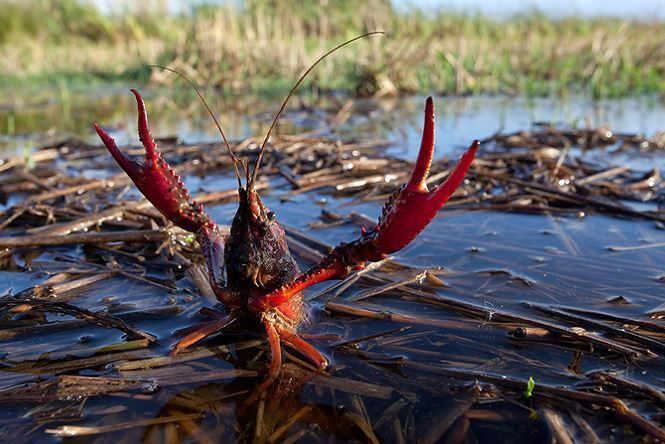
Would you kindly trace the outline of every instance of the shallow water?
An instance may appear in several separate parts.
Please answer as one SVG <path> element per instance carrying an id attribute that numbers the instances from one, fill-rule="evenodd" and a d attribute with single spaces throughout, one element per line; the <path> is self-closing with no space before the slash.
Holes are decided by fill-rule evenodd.
<path id="1" fill-rule="evenodd" d="M 183 270 L 173 266 L 151 267 L 136 273 L 150 282 L 119 276 L 109 277 L 63 299 L 75 305 L 94 311 L 150 313 L 132 322 L 135 327 L 158 337 L 157 344 L 109 351 L 104 347 L 127 342 L 123 332 L 83 324 L 40 335 L 38 329 L 3 340 L 0 355 L 0 437 L 30 437 L 40 441 L 59 441 L 52 431 L 65 426 L 110 426 L 104 433 L 76 438 L 83 441 L 185 441 L 254 440 L 262 421 L 261 441 L 272 435 L 274 439 L 388 441 L 532 442 L 551 439 L 553 431 L 546 417 L 555 410 L 574 439 L 585 440 L 584 423 L 605 440 L 629 441 L 638 439 L 611 410 L 593 408 L 539 388 L 558 387 L 620 397 L 633 410 L 662 427 L 664 411 L 615 386 L 595 385 L 592 372 L 615 372 L 631 383 L 642 383 L 662 394 L 665 390 L 662 348 L 650 349 L 653 355 L 636 357 L 621 351 L 536 331 L 535 325 L 506 319 L 506 315 L 554 324 L 582 335 L 615 338 L 605 327 L 623 328 L 622 323 L 603 319 L 602 314 L 627 320 L 649 321 L 664 328 L 663 247 L 649 247 L 665 241 L 665 231 L 652 221 L 622 219 L 595 213 L 582 217 L 478 211 L 444 210 L 414 242 L 395 255 L 398 270 L 375 271 L 376 278 L 410 278 L 427 268 L 444 283 L 422 282 L 416 294 L 397 289 L 356 302 L 352 299 L 382 282 L 362 281 L 337 294 L 332 290 L 312 300 L 310 320 L 301 330 L 312 335 L 337 335 L 333 340 L 313 339 L 312 343 L 333 360 L 334 380 L 313 379 L 289 357 L 284 375 L 263 400 L 247 408 L 242 405 L 262 379 L 266 360 L 265 347 L 245 343 L 263 337 L 243 330 L 212 338 L 196 351 L 209 354 L 149 369 L 127 366 L 137 359 L 164 357 L 177 339 L 173 332 L 203 320 L 197 310 L 207 305 Z M 527 128 L 537 121 L 572 123 L 588 116 L 594 124 L 606 122 L 617 131 L 652 133 L 662 128 L 664 105 L 644 98 L 595 104 L 578 98 L 566 103 L 497 97 L 438 99 L 438 156 L 455 154 L 473 138 L 485 138 L 502 128 L 506 132 Z M 360 227 L 352 223 L 312 230 L 322 208 L 341 214 L 357 211 L 376 219 L 383 202 L 335 198 L 325 191 L 286 196 L 289 183 L 275 176 L 263 200 L 278 215 L 280 222 L 331 246 L 358 237 Z M 356 101 L 357 111 L 339 131 L 341 137 L 392 139 L 388 154 L 413 160 L 419 143 L 422 97 L 399 100 Z M 131 265 L 133 260 L 79 246 L 21 250 L 15 257 L 29 272 L 0 272 L 0 293 L 16 292 L 44 280 L 48 273 L 79 266 L 82 258 L 99 263 L 113 259 Z M 97 397 L 93 392 L 68 395 L 60 379 L 57 395 L 42 401 L 25 385 L 30 400 L 19 403 L 1 395 L 24 384 L 35 384 L 62 375 L 117 377 L 138 383 Z M 215 139 L 204 116 L 195 113 L 182 120 L 155 98 L 149 100 L 155 136 L 177 135 L 188 142 Z M 117 99 L 126 115 L 92 117 L 121 129 L 113 134 L 134 140 L 134 112 L 124 99 Z M 261 111 L 230 121 L 229 134 L 233 139 L 258 132 L 268 118 Z M 234 188 L 227 171 L 185 179 L 190 191 Z M 339 313 L 334 304 L 414 316 L 414 322 L 398 322 L 387 317 L 372 319 Z M 281 130 L 313 130 L 321 126 L 316 114 L 292 111 Z M 645 170 L 663 161 L 662 155 L 632 153 L 618 159 Z M 229 224 L 237 205 L 230 203 L 207 208 L 218 223 Z M 524 399 L 521 395 L 530 376 L 537 381 L 533 399 Z M 90 138 L 88 127 L 62 126 L 71 135 Z M 518 340 L 508 333 L 526 325 L 535 331 Z M 49 313 L 40 321 L 63 322 L 73 318 Z M 331 284 L 323 283 L 305 292 L 310 298 Z M 94 365 L 71 364 L 88 356 L 98 359 Z M 611 252 L 607 246 L 646 247 Z M 589 312 L 571 320 L 572 308 Z M 12 151 L 18 136 L 4 139 Z M 358 343 L 344 348 L 338 344 L 355 339 Z M 124 198 L 137 197 L 133 189 Z M 655 336 L 662 344 L 664 333 Z"/>
<path id="2" fill-rule="evenodd" d="M 651 135 L 662 130 L 665 119 L 665 103 L 662 98 L 648 96 L 633 98 L 594 100 L 584 96 L 538 98 L 481 95 L 465 97 L 439 97 L 434 100 L 437 110 L 437 156 L 445 156 L 467 147 L 471 140 L 486 138 L 498 132 L 508 133 L 528 129 L 539 122 L 566 127 L 584 127 L 587 121 L 592 128 L 606 125 L 614 131 Z M 8 95 L 0 97 L 0 152 L 15 153 L 31 147 L 35 142 L 73 137 L 92 143 L 98 140 L 91 123 L 97 122 L 116 130 L 113 135 L 120 144 L 136 141 L 135 101 L 128 90 L 68 91 L 65 99 L 55 91 L 37 103 L 25 102 Z M 352 117 L 337 129 L 342 136 L 389 139 L 396 142 L 389 152 L 400 157 L 414 158 L 419 146 L 424 95 L 395 98 L 354 100 Z M 177 137 L 187 143 L 218 141 L 219 136 L 212 121 L 196 97 L 190 91 L 158 89 L 143 90 L 154 136 L 159 137 Z M 216 112 L 229 139 L 235 140 L 264 134 L 283 97 L 278 94 L 267 97 L 246 96 L 238 97 L 220 97 L 212 93 L 206 93 L 212 109 Z M 322 118 L 337 111 L 347 100 L 344 96 L 295 97 L 276 133 L 295 134 L 320 128 Z M 641 166 L 647 166 L 655 160 L 650 158 Z"/>

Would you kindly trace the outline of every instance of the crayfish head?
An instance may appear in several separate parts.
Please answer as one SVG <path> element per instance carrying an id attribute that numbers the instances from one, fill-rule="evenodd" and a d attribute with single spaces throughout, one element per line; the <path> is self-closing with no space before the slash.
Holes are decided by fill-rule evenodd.
<path id="1" fill-rule="evenodd" d="M 285 233 L 277 221 L 275 213 L 269 210 L 263 203 L 257 192 L 250 187 L 246 188 L 240 187 L 239 192 L 239 206 L 232 223 L 230 234 L 226 244 L 225 257 L 227 276 L 227 285 L 244 293 L 266 292 L 278 287 L 292 280 L 299 272 L 297 264 L 291 255 L 287 245 Z"/>

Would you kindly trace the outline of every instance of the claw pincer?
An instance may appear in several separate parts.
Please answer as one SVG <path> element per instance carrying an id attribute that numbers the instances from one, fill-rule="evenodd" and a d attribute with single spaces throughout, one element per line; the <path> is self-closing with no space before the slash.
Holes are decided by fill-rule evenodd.
<path id="1" fill-rule="evenodd" d="M 461 184 L 474 158 L 479 146 L 479 141 L 475 140 L 458 162 L 445 181 L 429 191 L 427 184 L 427 179 L 434 151 L 434 109 L 433 102 L 430 96 L 426 103 L 424 132 L 418 157 L 411 177 L 408 183 L 394 193 L 385 205 L 376 230 L 374 243 L 378 251 L 385 255 L 399 251 L 412 241 L 430 222 Z"/>
<path id="2" fill-rule="evenodd" d="M 138 119 L 139 137 L 145 149 L 144 163 L 139 163 L 125 156 L 117 147 L 115 141 L 95 122 L 95 128 L 99 136 L 113 157 L 136 185 L 143 195 L 163 214 L 177 225 L 186 230 L 195 233 L 204 227 L 213 227 L 214 223 L 203 210 L 202 206 L 191 200 L 188 192 L 180 178 L 157 151 L 155 142 L 151 135 L 145 105 L 139 91 L 131 89 L 136 98 L 138 109 Z"/>
<path id="3" fill-rule="evenodd" d="M 461 184 L 476 154 L 479 144 L 477 140 L 473 142 L 443 183 L 429 190 L 427 184 L 427 180 L 434 152 L 434 106 L 431 96 L 426 102 L 424 131 L 419 154 L 409 182 L 396 190 L 383 207 L 382 214 L 375 229 L 362 237 L 357 246 L 346 247 L 360 260 L 371 261 L 379 260 L 387 255 L 399 251 L 411 242 L 430 222 Z"/>

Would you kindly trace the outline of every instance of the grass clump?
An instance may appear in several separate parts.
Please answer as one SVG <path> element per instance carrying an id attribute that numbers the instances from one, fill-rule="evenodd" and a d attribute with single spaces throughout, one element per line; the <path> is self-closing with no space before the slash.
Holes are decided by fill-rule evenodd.
<path id="1" fill-rule="evenodd" d="M 348 48 L 325 61 L 308 81 L 311 87 L 346 90 L 360 95 L 420 92 L 451 94 L 493 92 L 541 95 L 566 92 L 571 88 L 601 97 L 665 92 L 665 23 L 640 23 L 607 18 L 591 19 L 572 18 L 552 19 L 535 12 L 505 20 L 444 10 L 433 12 L 395 10 L 388 0 L 313 2 L 251 0 L 198 7 L 171 15 L 162 2 L 149 1 L 120 12 L 102 13 L 93 4 L 72 0 L 39 0 L 28 3 L 8 1 L 0 9 L 0 57 L 1 85 L 56 84 L 62 79 L 84 83 L 98 81 L 173 82 L 173 76 L 150 71 L 148 65 L 156 63 L 183 71 L 196 82 L 235 91 L 257 90 L 269 85 L 289 84 L 317 56 L 332 46 L 355 35 L 372 30 L 387 30 L 388 37 L 368 40 Z"/>

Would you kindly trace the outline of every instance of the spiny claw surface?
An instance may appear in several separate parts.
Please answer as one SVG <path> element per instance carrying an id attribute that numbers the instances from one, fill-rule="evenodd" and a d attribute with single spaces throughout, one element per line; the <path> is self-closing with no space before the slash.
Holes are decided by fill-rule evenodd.
<path id="1" fill-rule="evenodd" d="M 138 128 L 139 138 L 145 149 L 145 155 L 143 163 L 136 162 L 125 155 L 118 149 L 114 140 L 95 122 L 95 128 L 102 141 L 117 162 L 133 181 L 144 196 L 163 214 L 170 220 L 185 230 L 196 233 L 203 227 L 213 227 L 214 223 L 204 211 L 201 205 L 191 200 L 190 196 L 181 179 L 168 164 L 157 150 L 155 142 L 151 135 L 145 105 L 139 92 L 133 89 L 131 90 L 137 101 L 138 113 Z"/>
<path id="2" fill-rule="evenodd" d="M 431 96 L 426 101 L 424 130 L 420 149 L 416 163 L 409 182 L 395 192 L 385 204 L 375 235 L 375 245 L 382 254 L 390 254 L 400 250 L 408 244 L 429 224 L 436 214 L 461 184 L 474 158 L 480 144 L 476 139 L 461 158 L 445 181 L 430 191 L 426 183 L 434 152 L 434 106 Z"/>

